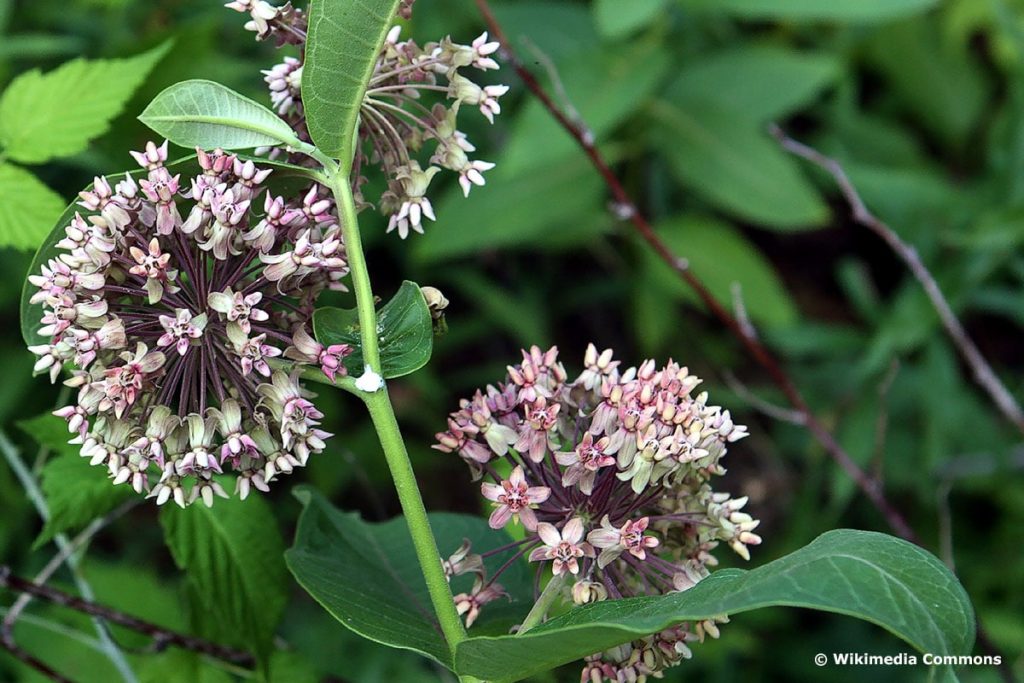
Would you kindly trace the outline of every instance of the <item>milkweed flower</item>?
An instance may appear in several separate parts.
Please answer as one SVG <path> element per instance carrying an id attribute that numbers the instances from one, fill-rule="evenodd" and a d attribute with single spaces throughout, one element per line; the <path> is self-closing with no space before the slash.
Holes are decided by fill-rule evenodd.
<path id="1" fill-rule="evenodd" d="M 505 380 L 477 392 L 449 416 L 447 430 L 437 434 L 436 450 L 457 454 L 467 463 L 485 498 L 495 504 L 490 526 L 500 529 L 517 515 L 527 530 L 525 539 L 507 546 L 537 565 L 538 576 L 549 565 L 553 575 L 572 577 L 562 593 L 576 605 L 609 599 L 686 590 L 702 580 L 717 563 L 713 552 L 722 542 L 746 560 L 751 547 L 762 541 L 754 532 L 759 522 L 742 510 L 748 501 L 711 488 L 715 478 L 725 473 L 722 461 L 730 445 L 747 435 L 745 426 L 735 424 L 729 411 L 709 403 L 708 393 L 697 390 L 701 380 L 673 361 L 661 366 L 651 360 L 623 370 L 610 349 L 600 352 L 591 344 L 584 354 L 584 371 L 571 379 L 559 359 L 557 348 L 523 350 L 521 362 L 509 366 Z M 691 655 L 688 644 L 718 635 L 721 619 L 685 623 L 586 658 L 582 681 L 632 681 L 654 676 Z M 479 572 L 479 585 L 487 585 L 481 559 L 465 545 L 457 551 L 459 562 Z M 478 600 L 464 608 L 475 616 L 485 604 Z M 497 579 L 508 563 L 488 580 Z"/>
<path id="2" fill-rule="evenodd" d="M 352 174 L 353 192 L 358 207 L 370 206 L 362 193 L 368 174 L 379 171 L 387 185 L 376 204 L 388 219 L 387 231 L 405 239 L 412 233 L 424 233 L 424 222 L 436 220 L 433 204 L 427 195 L 433 178 L 444 170 L 454 173 L 465 195 L 486 183 L 484 174 L 494 168 L 496 164 L 468 156 L 476 150 L 464 132 L 458 130 L 458 117 L 463 109 L 476 109 L 490 124 L 501 111 L 500 98 L 510 90 L 507 85 L 478 82 L 470 73 L 497 70 L 500 64 L 493 58 L 501 46 L 484 32 L 467 45 L 454 42 L 451 37 L 422 44 L 400 38 L 401 28 L 395 25 L 386 36 L 360 106 L 360 120 Z M 305 45 L 307 37 L 307 14 L 288 3 L 277 7 L 263 0 L 234 0 L 225 6 L 250 17 L 244 27 L 256 34 L 257 40 L 274 39 L 278 45 Z M 310 142 L 302 99 L 303 59 L 289 56 L 263 73 L 272 106 L 304 142 Z M 398 12 L 406 18 L 411 11 L 412 0 L 406 0 Z M 310 163 L 300 155 L 292 155 L 292 163 Z M 283 153 L 279 148 L 261 150 L 273 156 Z"/>
<path id="3" fill-rule="evenodd" d="M 29 347 L 38 357 L 35 368 L 55 381 L 66 364 L 74 368 L 65 384 L 78 390 L 76 402 L 57 411 L 92 464 L 105 466 L 114 484 L 126 484 L 162 504 L 170 500 L 181 506 L 226 496 L 225 477 L 235 475 L 235 491 L 244 499 L 253 488 L 264 491 L 275 478 L 305 464 L 310 455 L 322 451 L 329 434 L 318 427 L 322 417 L 296 375 L 273 363 L 283 355 L 295 364 L 318 365 L 329 380 L 346 373 L 341 360 L 352 351 L 347 345 L 319 346 L 307 332 L 316 296 L 323 289 L 341 289 L 348 267 L 333 202 L 319 202 L 315 219 L 309 215 L 306 191 L 292 200 L 273 196 L 261 187 L 271 171 L 223 152 L 198 150 L 199 174 L 185 184 L 165 166 L 168 146 L 149 143 L 143 151 L 131 153 L 143 170 L 137 183 L 130 173 L 114 187 L 103 177 L 79 197 L 84 214 L 76 214 L 57 245 L 60 254 L 28 279 L 36 289 L 30 300 L 44 308 L 38 332 L 47 342 Z M 295 269 L 275 269 L 276 260 L 298 252 L 302 254 Z M 274 231 L 254 234 L 255 226 L 274 218 Z M 252 211 L 255 206 L 274 207 L 261 218 Z"/>

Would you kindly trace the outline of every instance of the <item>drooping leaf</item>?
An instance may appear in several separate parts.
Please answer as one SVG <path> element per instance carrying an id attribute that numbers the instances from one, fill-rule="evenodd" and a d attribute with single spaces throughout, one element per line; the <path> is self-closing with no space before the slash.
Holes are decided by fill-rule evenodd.
<path id="1" fill-rule="evenodd" d="M 761 124 L 787 115 L 809 104 L 828 86 L 834 82 L 841 73 L 839 62 L 832 54 L 805 52 L 769 45 L 744 45 L 711 53 L 686 62 L 664 92 L 664 98 L 685 110 L 693 102 L 709 102 L 730 108 Z"/>
<path id="2" fill-rule="evenodd" d="M 667 220 L 657 225 L 655 229 L 674 254 L 686 259 L 694 274 L 698 276 L 718 301 L 729 310 L 733 305 L 733 287 L 738 284 L 746 312 L 755 323 L 776 327 L 787 326 L 797 320 L 797 310 L 773 266 L 750 241 L 732 226 L 724 222 L 701 216 L 690 215 Z M 644 254 L 646 268 L 661 290 L 689 301 L 697 301 L 693 291 L 680 280 L 677 273 L 648 250 Z"/>
<path id="3" fill-rule="evenodd" d="M 309 30 L 303 71 L 302 98 L 308 130 L 315 144 L 325 153 L 347 164 L 353 155 L 353 139 L 362 101 L 385 35 L 395 21 L 399 0 L 312 0 L 309 7 Z"/>
<path id="4" fill-rule="evenodd" d="M 708 103 L 694 103 L 684 108 L 660 101 L 650 108 L 655 120 L 651 135 L 656 146 L 666 157 L 679 181 L 715 206 L 739 218 L 780 230 L 796 230 L 816 227 L 828 219 L 828 209 L 810 182 L 756 121 L 733 109 Z"/>
<path id="5" fill-rule="evenodd" d="M 130 498 L 133 493 L 128 486 L 113 486 L 105 468 L 91 466 L 88 460 L 79 456 L 79 447 L 66 443 L 70 438 L 64 420 L 48 413 L 20 422 L 19 427 L 34 439 L 41 446 L 49 448 L 54 452 L 42 470 L 40 485 L 49 510 L 49 517 L 35 543 L 37 547 L 47 542 L 60 533 L 80 530 L 93 520 L 106 514 Z"/>
<path id="6" fill-rule="evenodd" d="M 44 184 L 29 171 L 13 164 L 0 162 L 0 248 L 7 247 L 26 250 L 36 248 L 44 237 L 59 214 L 64 201 L 60 196 Z"/>
<path id="7" fill-rule="evenodd" d="M 297 166 L 284 162 L 238 154 L 239 158 L 254 161 L 259 167 L 275 169 L 265 184 L 276 193 L 297 192 L 310 181 L 312 169 Z M 51 217 L 46 223 L 46 237 L 33 243 L 38 246 L 28 271 L 29 275 L 38 273 L 42 265 L 60 253 L 55 244 L 65 236 L 64 231 L 76 212 L 83 209 L 75 202 L 71 202 L 56 219 Z M 35 289 L 26 279 L 22 289 L 20 305 L 20 321 L 22 336 L 27 345 L 38 345 L 49 341 L 37 334 L 42 304 L 31 304 L 29 300 Z M 180 173 L 186 176 L 200 172 L 194 155 L 166 164 L 167 169 L 174 174 Z M 108 175 L 112 178 L 121 178 L 127 173 L 136 181 L 145 177 L 146 171 L 136 168 Z M 3 187 L 0 183 L 0 198 L 3 194 Z M 0 202 L 0 218 L 4 207 Z"/>
<path id="8" fill-rule="evenodd" d="M 106 132 L 112 119 L 119 114 L 131 96 L 170 47 L 169 42 L 131 58 L 106 60 L 73 60 L 44 75 L 37 69 L 24 73 L 12 82 L 0 97 L 0 145 L 11 159 L 25 163 L 42 163 L 52 158 L 72 155 L 84 149 L 90 140 Z"/>
<path id="9" fill-rule="evenodd" d="M 387 379 L 407 375 L 422 367 L 429 361 L 433 347 L 433 328 L 431 314 L 418 284 L 405 280 L 396 295 L 378 311 L 378 329 L 379 347 L 383 376 Z M 314 312 L 313 323 L 314 332 L 318 341 L 326 346 L 333 344 L 349 344 L 356 350 L 343 360 L 350 375 L 358 377 L 363 373 L 364 365 L 358 317 L 355 310 L 330 307 L 323 307 Z"/>
<path id="10" fill-rule="evenodd" d="M 182 147 L 210 149 L 219 148 L 231 150 L 280 145 L 299 145 L 298 140 L 289 125 L 268 108 L 220 84 L 211 81 L 195 79 L 176 83 L 159 93 L 138 118 L 154 131 Z"/>
<path id="11" fill-rule="evenodd" d="M 521 636 L 471 637 L 456 648 L 456 672 L 496 682 L 517 680 L 685 621 L 729 615 L 769 606 L 785 606 L 815 609 L 857 617 L 881 626 L 921 652 L 938 655 L 970 653 L 975 635 L 974 612 L 966 594 L 954 575 L 935 557 L 913 544 L 876 532 L 838 530 L 828 532 L 798 551 L 753 570 L 722 569 L 686 592 L 596 603 L 573 609 L 548 621 Z"/>
<path id="12" fill-rule="evenodd" d="M 594 19 L 599 32 L 605 37 L 611 39 L 622 38 L 651 23 L 664 8 L 668 0 L 631 0 L 625 3 L 618 0 L 595 0 L 593 7 Z"/>
<path id="13" fill-rule="evenodd" d="M 866 22 L 884 21 L 922 12 L 938 4 L 939 0 L 684 0 L 685 5 L 695 8 L 728 12 L 739 17 L 754 19 L 807 20 Z"/>
<path id="14" fill-rule="evenodd" d="M 210 637 L 265 655 L 269 652 L 273 635 L 286 605 L 289 585 L 283 559 L 284 545 L 276 518 L 263 498 L 256 496 L 243 501 L 236 499 L 218 500 L 211 509 L 198 503 L 183 510 L 170 506 L 163 508 L 160 518 L 166 541 L 177 566 L 185 572 L 191 595 L 198 602 L 192 606 L 198 618 L 196 626 Z"/>
<path id="15" fill-rule="evenodd" d="M 377 524 L 366 523 L 355 513 L 344 513 L 333 507 L 315 490 L 304 487 L 295 492 L 305 505 L 293 545 L 286 554 L 287 564 L 301 586 L 343 625 L 366 638 L 391 646 L 416 651 L 448 667 L 452 665 L 447 647 L 435 618 L 404 517 Z M 448 558 L 468 538 L 475 554 L 500 547 L 510 542 L 506 533 L 491 530 L 483 518 L 435 512 L 430 518 L 441 555 Z M 513 565 L 500 576 L 500 583 L 512 597 L 509 602 L 499 601 L 489 605 L 473 628 L 486 633 L 505 633 L 509 627 L 524 617 L 529 608 L 530 575 L 523 563 Z M 453 592 L 469 590 L 471 582 L 469 575 L 453 578 Z M 491 572 L 512 555 L 507 553 L 486 559 Z"/>

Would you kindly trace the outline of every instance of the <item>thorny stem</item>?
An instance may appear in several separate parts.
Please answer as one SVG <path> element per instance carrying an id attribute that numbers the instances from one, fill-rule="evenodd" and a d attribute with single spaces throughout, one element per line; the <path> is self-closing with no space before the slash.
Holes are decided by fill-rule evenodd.
<path id="1" fill-rule="evenodd" d="M 382 385 L 377 391 L 356 391 L 366 405 L 385 455 L 439 625 L 452 653 L 458 643 L 466 639 L 466 633 L 455 605 L 428 516 L 386 387 Z M 377 315 L 367 266 L 361 243 L 354 202 L 347 167 L 329 168 L 329 184 L 338 206 L 356 301 L 361 334 L 361 343 L 364 361 L 368 370 L 382 376 L 379 348 Z"/>
<path id="2" fill-rule="evenodd" d="M 888 499 L 877 482 L 864 472 L 811 410 L 797 387 L 768 349 L 716 300 L 702 280 L 689 270 L 687 260 L 677 257 L 652 228 L 596 146 L 592 132 L 582 123 L 571 120 L 554 101 L 537 79 L 524 65 L 514 51 L 486 0 L 475 0 L 483 18 L 494 38 L 502 44 L 504 54 L 528 89 L 558 122 L 579 144 L 603 179 L 620 210 L 619 215 L 629 221 L 640 236 L 675 272 L 697 295 L 708 310 L 733 333 L 754 360 L 763 367 L 791 404 L 803 417 L 806 428 L 834 461 L 847 473 L 873 505 L 884 517 L 896 534 L 909 541 L 920 544 L 918 537 L 903 516 Z"/>
<path id="3" fill-rule="evenodd" d="M 16 448 L 4 432 L 0 429 L 0 448 L 22 486 L 41 518 L 45 521 L 49 519 L 49 510 L 38 484 L 21 460 Z M 122 677 L 128 683 L 137 683 L 137 679 L 123 653 L 111 636 L 103 620 L 97 616 L 93 616 L 93 623 L 104 652 Z M 56 534 L 54 540 L 60 551 L 67 554 L 67 563 L 79 592 L 85 600 L 94 600 L 92 588 L 79 568 L 79 559 L 74 555 L 71 542 L 65 534 Z M 16 652 L 17 648 L 12 639 L 3 638 L 1 644 L 15 656 L 38 670 L 44 671 L 37 666 L 38 662 L 23 652 Z M 53 680 L 62 680 L 58 677 Z"/>

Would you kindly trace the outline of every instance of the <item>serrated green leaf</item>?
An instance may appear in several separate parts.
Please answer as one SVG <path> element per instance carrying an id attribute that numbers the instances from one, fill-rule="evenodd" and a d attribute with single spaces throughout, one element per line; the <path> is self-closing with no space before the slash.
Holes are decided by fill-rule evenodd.
<path id="1" fill-rule="evenodd" d="M 348 164 L 353 154 L 353 139 L 362 101 L 385 35 L 395 21 L 399 0 L 312 0 L 309 7 L 309 30 L 303 71 L 302 98 L 308 130 L 313 141 L 323 152 Z"/>
<path id="2" fill-rule="evenodd" d="M 63 419 L 48 413 L 21 422 L 17 425 L 41 446 L 52 449 L 56 455 L 47 461 L 42 471 L 40 485 L 49 510 L 49 517 L 34 545 L 39 547 L 61 533 L 80 530 L 93 520 L 106 514 L 130 498 L 133 492 L 126 486 L 113 486 L 105 468 L 91 466 L 88 461 L 79 455 L 79 447 L 67 443 L 71 436 Z"/>
<path id="3" fill-rule="evenodd" d="M 183 510 L 169 506 L 162 510 L 160 518 L 168 547 L 178 567 L 186 572 L 191 596 L 198 601 L 194 606 L 194 613 L 200 616 L 198 627 L 209 637 L 266 655 L 270 652 L 272 638 L 287 602 L 288 588 L 287 573 L 283 560 L 284 545 L 276 519 L 262 497 L 252 497 L 244 501 L 236 499 L 218 500 L 211 509 L 197 503 Z"/>
<path id="4" fill-rule="evenodd" d="M 64 200 L 27 170 L 12 164 L 0 162 L 0 248 L 5 247 L 20 249 L 34 249 L 40 244 L 55 219 L 59 216 Z"/>
<path id="5" fill-rule="evenodd" d="M 289 125 L 268 108 L 218 83 L 199 79 L 178 82 L 159 93 L 138 118 L 151 129 L 182 147 L 191 148 L 238 150 L 263 146 L 290 145 L 296 146 L 300 143 Z"/>
<path id="6" fill-rule="evenodd" d="M 380 356 L 383 376 L 387 379 L 404 376 L 421 368 L 430 360 L 433 347 L 433 327 L 431 314 L 418 284 L 405 280 L 396 295 L 378 311 L 378 332 Z M 315 311 L 313 319 L 314 333 L 318 341 L 326 346 L 333 344 L 350 344 L 355 351 L 343 360 L 350 375 L 358 377 L 364 372 L 364 366 L 358 318 L 355 310 L 330 307 L 324 307 Z"/>
<path id="7" fill-rule="evenodd" d="M 922 12 L 938 4 L 939 0 L 682 0 L 687 7 L 728 12 L 736 16 L 753 19 L 813 20 L 864 22 L 884 21 Z"/>
<path id="8" fill-rule="evenodd" d="M 624 37 L 651 23 L 664 8 L 667 4 L 667 0 L 630 0 L 626 3 L 619 0 L 595 0 L 592 6 L 595 23 L 602 36 L 611 39 L 615 39 Z"/>
<path id="9" fill-rule="evenodd" d="M 473 637 L 457 645 L 456 672 L 495 682 L 516 680 L 683 622 L 773 606 L 809 608 L 852 616 L 880 625 L 921 652 L 939 655 L 971 653 L 975 632 L 973 609 L 965 592 L 953 574 L 938 559 L 916 545 L 876 532 L 840 530 L 828 532 L 798 551 L 753 570 L 722 569 L 686 592 L 595 603 L 575 608 L 540 625 L 522 636 Z"/>
<path id="10" fill-rule="evenodd" d="M 685 109 L 660 100 L 650 108 L 655 121 L 651 133 L 655 145 L 667 159 L 679 181 L 701 195 L 705 200 L 739 218 L 779 230 L 797 230 L 817 227 L 828 219 L 829 211 L 813 186 L 758 122 L 733 109 L 709 103 L 693 103 Z"/>
<path id="11" fill-rule="evenodd" d="M 711 218 L 699 216 L 682 216 L 659 223 L 655 229 L 674 254 L 686 259 L 693 273 L 698 276 L 718 301 L 729 310 L 733 305 L 733 286 L 738 283 L 747 313 L 754 322 L 772 327 L 791 325 L 797 318 L 797 310 L 773 266 L 750 241 L 731 225 Z M 692 290 L 679 280 L 678 274 L 652 253 L 644 251 L 645 266 L 659 289 L 694 303 L 697 299 Z"/>
<path id="12" fill-rule="evenodd" d="M 305 505 L 292 548 L 286 552 L 287 564 L 300 585 L 343 625 L 366 638 L 391 646 L 416 651 L 448 667 L 452 665 L 448 649 L 432 611 L 429 595 L 404 518 L 397 518 L 381 524 L 366 523 L 355 513 L 344 513 L 331 506 L 321 495 L 304 486 L 295 493 Z M 441 553 L 446 557 L 455 552 L 465 539 L 469 539 L 476 554 L 500 547 L 511 541 L 506 533 L 493 531 L 481 517 L 434 512 L 429 518 Z M 486 633 L 506 633 L 509 627 L 524 617 L 530 606 L 531 580 L 525 563 L 511 565 L 501 576 L 501 583 L 513 599 L 492 603 L 473 628 Z M 471 576 L 453 578 L 453 589 L 456 593 L 470 589 Z M 499 554 L 485 560 L 492 572 L 512 554 Z"/>
<path id="13" fill-rule="evenodd" d="M 745 45 L 706 54 L 685 63 L 664 93 L 665 99 L 686 110 L 691 103 L 711 102 L 738 112 L 759 123 L 765 123 L 788 115 L 810 103 L 842 74 L 840 64 L 835 56 L 821 52 L 805 52 L 769 45 Z"/>
<path id="14" fill-rule="evenodd" d="M 131 58 L 107 60 L 73 60 L 44 75 L 37 69 L 24 73 L 12 82 L 0 98 L 0 145 L 11 159 L 25 163 L 42 163 L 52 158 L 72 155 L 84 149 L 90 140 L 106 132 L 112 119 L 120 113 L 131 96 L 170 47 L 170 42 Z"/>

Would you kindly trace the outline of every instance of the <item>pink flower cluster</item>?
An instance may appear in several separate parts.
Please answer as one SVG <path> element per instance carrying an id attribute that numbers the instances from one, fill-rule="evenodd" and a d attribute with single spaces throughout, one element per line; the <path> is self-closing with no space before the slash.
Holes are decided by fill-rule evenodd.
<path id="1" fill-rule="evenodd" d="M 712 479 L 726 472 L 721 463 L 729 445 L 747 435 L 744 427 L 734 423 L 728 410 L 709 404 L 707 392 L 694 393 L 701 381 L 673 361 L 660 367 L 652 360 L 624 370 L 609 349 L 601 353 L 591 344 L 585 352 L 584 370 L 572 380 L 559 360 L 557 348 L 524 350 L 521 362 L 509 367 L 505 380 L 462 400 L 433 448 L 458 455 L 467 463 L 493 509 L 489 522 L 492 529 L 522 523 L 526 538 L 508 545 L 506 552 L 525 557 L 538 565 L 538 575 L 548 565 L 554 577 L 571 577 L 563 592 L 577 604 L 607 599 L 686 590 L 704 578 L 717 562 L 712 552 L 723 541 L 744 559 L 749 559 L 748 546 L 759 544 L 758 521 L 741 510 L 748 501 L 712 490 Z M 686 643 L 719 633 L 714 620 L 680 626 L 587 659 L 583 680 L 643 680 L 690 656 Z M 476 591 L 459 597 L 476 611 L 502 594 L 496 575 L 485 581 L 482 561 L 463 546 L 450 574 L 477 573 Z"/>
<path id="2" fill-rule="evenodd" d="M 315 185 L 293 200 L 262 191 L 270 172 L 231 154 L 198 150 L 199 174 L 185 182 L 167 167 L 167 145 L 148 144 L 144 151 L 132 153 L 143 172 L 127 174 L 113 186 L 100 176 L 78 202 L 86 213 L 76 213 L 57 246 L 60 253 L 29 279 L 37 289 L 30 300 L 44 309 L 38 333 L 47 341 L 29 348 L 38 356 L 35 368 L 55 381 L 65 366 L 74 368 L 65 384 L 78 390 L 76 403 L 57 411 L 92 464 L 105 466 L 115 484 L 127 484 L 162 503 L 172 500 L 182 507 L 200 498 L 209 506 L 215 496 L 226 496 L 223 474 L 235 473 L 235 489 L 243 498 L 254 488 L 266 491 L 272 479 L 305 464 L 310 454 L 320 452 L 329 434 L 318 427 L 321 415 L 300 385 L 297 372 L 286 373 L 282 361 L 319 366 L 330 380 L 346 371 L 341 360 L 353 350 L 345 345 L 322 347 L 307 331 L 316 298 L 322 289 L 341 289 L 348 267 L 333 204 Z"/>

